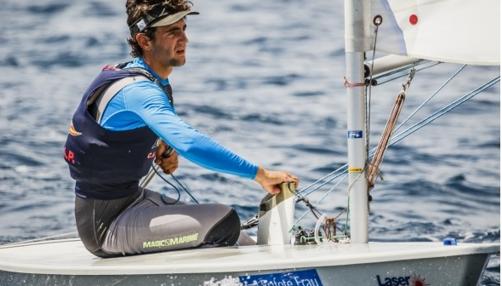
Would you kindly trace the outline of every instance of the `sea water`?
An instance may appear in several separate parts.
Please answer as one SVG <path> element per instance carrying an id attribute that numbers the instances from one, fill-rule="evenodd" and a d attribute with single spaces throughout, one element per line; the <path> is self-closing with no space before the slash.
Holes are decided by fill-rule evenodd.
<path id="1" fill-rule="evenodd" d="M 343 1 L 280 0 L 276 1 L 239 0 L 195 1 L 195 6 L 202 15 L 189 17 L 187 34 L 190 40 L 186 65 L 175 70 L 171 77 L 178 114 L 187 122 L 245 158 L 268 168 L 291 171 L 301 179 L 302 187 L 346 163 L 346 94 L 343 86 L 344 56 Z M 124 1 L 3 0 L 0 10 L 0 203 L 0 243 L 4 243 L 75 231 L 73 211 L 73 184 L 63 158 L 63 146 L 72 114 L 84 90 L 103 65 L 129 60 Z M 372 192 L 369 235 L 371 241 L 439 241 L 448 236 L 463 242 L 499 242 L 500 168 L 499 88 L 498 84 L 387 151 L 381 169 L 383 177 Z M 253 216 L 264 193 L 254 182 L 227 175 L 217 174 L 181 159 L 177 174 L 201 202 L 217 202 L 234 206 L 243 220 Z M 444 105 L 499 74 L 499 68 L 468 67 L 410 122 L 417 122 Z M 408 92 L 401 120 L 438 88 L 460 66 L 445 64 L 417 74 Z M 372 89 L 371 145 L 377 142 L 403 78 Z M 336 216 L 347 204 L 346 186 L 344 182 L 324 200 L 317 202 L 330 186 L 312 195 L 311 200 L 322 212 Z M 483 278 L 483 285 L 499 285 L 499 257 L 493 257 Z M 161 180 L 156 179 L 149 186 L 155 190 L 173 193 Z M 315 220 L 308 215 L 301 223 L 312 228 Z M 298 206 L 297 217 L 307 210 L 302 206 Z"/>

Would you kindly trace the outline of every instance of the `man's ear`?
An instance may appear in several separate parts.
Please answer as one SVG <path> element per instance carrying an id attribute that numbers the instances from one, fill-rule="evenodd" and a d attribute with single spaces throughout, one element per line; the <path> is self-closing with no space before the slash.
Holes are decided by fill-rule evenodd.
<path id="1" fill-rule="evenodd" d="M 149 51 L 151 48 L 151 42 L 150 38 L 143 33 L 139 33 L 135 35 L 135 39 L 136 41 L 143 51 Z"/>

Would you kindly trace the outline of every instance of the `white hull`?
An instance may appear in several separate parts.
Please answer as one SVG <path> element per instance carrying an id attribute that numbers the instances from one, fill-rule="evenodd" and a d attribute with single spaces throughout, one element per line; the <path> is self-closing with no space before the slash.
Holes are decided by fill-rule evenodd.
<path id="1" fill-rule="evenodd" d="M 499 244 L 460 244 L 456 246 L 444 246 L 439 243 L 378 243 L 343 245 L 301 246 L 251 246 L 198 249 L 107 259 L 97 258 L 87 252 L 79 240 L 75 239 L 62 240 L 29 244 L 17 247 L 0 249 L 0 285 L 201 285 L 269 285 L 273 286 L 292 285 L 383 285 L 387 286 L 396 285 L 476 285 L 490 254 L 499 252 Z M 301 270 L 307 270 L 302 278 Z M 392 284 L 395 280 L 403 284 Z M 264 284 L 265 280 L 273 284 Z M 251 283 L 255 279 L 258 283 Z"/>

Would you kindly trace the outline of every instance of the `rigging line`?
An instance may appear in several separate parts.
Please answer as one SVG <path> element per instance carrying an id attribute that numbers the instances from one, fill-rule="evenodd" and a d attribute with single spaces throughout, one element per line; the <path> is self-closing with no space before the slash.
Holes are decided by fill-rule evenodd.
<path id="1" fill-rule="evenodd" d="M 330 179 L 330 180 L 326 182 L 323 181 L 325 180 L 332 176 L 336 175 L 338 173 L 342 174 L 345 172 L 348 165 L 346 162 L 345 164 L 331 172 L 324 176 L 318 179 L 309 185 L 296 192 L 300 194 L 301 194 L 314 187 L 315 185 L 320 184 L 322 183 L 320 182 L 324 182 L 321 186 L 323 186 L 327 183 L 331 182 L 334 179 Z"/>
<path id="2" fill-rule="evenodd" d="M 382 16 L 378 15 L 373 18 L 373 23 L 376 27 L 375 28 L 375 34 L 373 46 L 371 65 L 369 83 L 366 88 L 367 92 L 367 97 L 365 97 L 366 103 L 365 101 L 366 107 L 366 155 L 369 151 L 370 141 L 370 136 L 369 136 L 371 128 L 370 124 L 371 122 L 371 104 L 372 86 L 374 67 L 375 58 L 379 27 L 382 22 Z"/>
<path id="3" fill-rule="evenodd" d="M 318 204 L 323 201 L 326 197 L 336 189 L 341 182 L 345 181 L 345 177 L 342 177 L 339 181 L 334 184 L 321 198 L 318 199 L 316 204 Z M 335 217 L 338 217 L 346 210 L 344 210 Z"/>
<path id="4" fill-rule="evenodd" d="M 408 73 L 407 72 L 399 75 L 386 80 L 382 82 L 377 82 L 376 86 L 384 84 L 397 79 L 400 78 L 404 77 L 408 75 Z M 427 66 L 421 68 L 417 68 L 416 71 L 417 72 L 425 70 L 433 67 L 437 65 L 441 64 L 441 62 L 435 62 Z"/>
<path id="5" fill-rule="evenodd" d="M 317 191 L 322 187 L 326 185 L 325 183 L 317 188 L 311 190 L 307 192 L 300 194 L 303 196 L 308 196 L 313 193 Z M 333 178 L 334 179 L 328 182 L 329 183 L 330 183 L 337 179 L 341 176 L 346 176 L 348 172 L 344 171 L 345 172 L 341 173 Z M 334 184 L 338 185 L 341 181 L 343 181 L 344 178 L 341 179 Z"/>
<path id="6" fill-rule="evenodd" d="M 184 185 L 171 173 L 170 175 L 173 179 L 190 197 L 196 204 L 200 204 L 198 200 L 193 196 L 189 190 L 189 188 L 185 185 Z"/>
<path id="7" fill-rule="evenodd" d="M 335 184 L 323 197 L 316 202 L 317 205 L 319 203 L 326 198 L 327 194 L 328 194 L 334 190 L 340 183 L 344 181 L 345 177 L 343 177 L 337 182 Z M 295 225 L 299 223 L 309 212 L 311 210 L 307 210 L 297 219 L 293 225 Z M 305 195 L 304 197 L 310 195 L 313 191 L 312 192 Z M 346 173 L 345 175 L 347 175 Z"/>
<path id="8" fill-rule="evenodd" d="M 308 193 L 310 194 L 317 190 L 321 187 L 332 182 L 334 180 L 345 173 L 347 169 L 348 164 L 345 164 L 330 173 L 322 177 L 298 192 L 301 194 L 305 193 L 308 190 L 313 190 Z M 406 137 L 410 135 L 414 132 L 410 130 L 422 122 L 426 122 L 427 118 L 422 121 L 410 127 L 398 134 L 392 136 L 391 141 L 390 139 L 389 147 L 397 143 L 396 140 L 400 141 L 405 138 L 400 138 L 397 136 L 402 136 Z M 497 77 L 469 93 L 467 95 L 471 94 L 473 92 L 479 93 L 494 85 L 501 77 Z M 370 152 L 369 157 L 373 156 L 376 149 L 377 148 L 373 148 Z"/>
<path id="9" fill-rule="evenodd" d="M 336 179 L 340 176 L 344 175 L 347 171 L 348 164 L 344 164 L 343 166 L 339 168 L 325 176 L 325 181 L 319 182 L 317 181 L 305 188 L 300 191 L 297 192 L 302 195 L 308 191 L 308 195 L 318 190 L 324 186 L 330 183 Z M 314 185 L 318 185 L 316 186 L 314 188 Z"/>
<path id="10" fill-rule="evenodd" d="M 430 116 L 415 124 L 400 133 L 393 136 L 389 145 L 390 146 L 394 145 L 401 141 L 405 138 L 439 118 L 472 98 L 478 94 L 482 92 L 491 87 L 500 81 L 500 75 L 479 87 L 468 93 L 462 96 L 456 100 L 435 112 Z"/>
<path id="11" fill-rule="evenodd" d="M 177 200 L 176 198 L 176 204 L 180 199 L 180 189 L 186 193 L 192 200 L 194 202 L 197 204 L 200 204 L 198 200 L 192 195 L 187 186 L 181 183 L 179 179 L 171 173 L 169 174 L 178 186 L 176 186 L 162 175 L 159 171 L 159 166 L 152 163 L 152 167 L 156 175 L 160 177 L 164 182 L 168 184 L 177 192 L 178 196 Z"/>
<path id="12" fill-rule="evenodd" d="M 300 202 L 300 201 L 304 203 L 309 209 L 309 210 L 314 216 L 317 220 L 321 215 L 322 217 L 322 212 L 320 211 L 310 203 L 310 201 L 304 197 L 301 197 L 297 196 L 297 201 L 294 203 Z"/>
<path id="13" fill-rule="evenodd" d="M 347 213 L 345 228 L 343 230 L 344 234 L 347 235 L 346 229 L 347 231 L 348 218 L 350 207 L 349 209 L 350 195 L 350 191 L 354 184 L 355 183 L 359 180 L 360 180 L 365 170 L 363 172 L 359 173 L 355 180 L 351 183 L 347 189 L 348 194 L 347 197 L 347 207 L 343 210 L 338 213 L 335 217 L 336 218 L 340 217 L 343 213 Z M 345 177 L 349 174 L 345 173 L 343 178 L 342 178 L 332 186 L 328 192 L 327 192 L 318 200 L 316 204 L 317 204 L 324 200 L 331 192 L 335 190 L 338 185 L 345 180 Z M 292 229 L 309 213 L 309 210 L 308 210 L 302 214 L 294 223 Z"/>
<path id="14" fill-rule="evenodd" d="M 499 75 L 489 81 L 468 93 L 463 95 L 457 99 L 445 106 L 441 108 L 426 118 L 421 121 L 416 123 L 405 130 L 393 136 L 390 141 L 389 147 L 394 145 L 398 143 L 404 139 L 437 119 L 442 116 L 469 100 L 478 94 L 482 92 L 491 87 L 501 80 Z M 373 151 L 369 154 L 372 156 L 374 152 Z"/>
<path id="15" fill-rule="evenodd" d="M 180 199 L 181 195 L 181 193 L 179 189 L 162 175 L 158 170 L 159 167 L 152 164 L 152 168 L 157 176 L 159 176 L 162 180 L 173 188 L 177 193 L 177 198 L 174 204 L 178 203 Z"/>
<path id="16" fill-rule="evenodd" d="M 395 128 L 394 133 L 398 130 L 405 124 L 422 108 L 446 86 L 453 79 L 468 65 L 464 65 L 459 69 L 448 79 L 428 98 L 413 111 L 404 121 Z"/>
<path id="17" fill-rule="evenodd" d="M 141 189 L 145 189 L 153 178 L 156 172 L 152 169 L 155 168 L 155 167 L 152 162 L 152 167 L 154 168 L 150 168 L 148 172 L 142 179 L 139 184 L 139 186 Z M 170 146 L 162 155 L 162 157 L 166 156 L 168 157 L 169 155 L 173 150 Z M 161 143 L 163 141 L 159 138 L 158 137 L 154 145 L 158 147 Z"/>

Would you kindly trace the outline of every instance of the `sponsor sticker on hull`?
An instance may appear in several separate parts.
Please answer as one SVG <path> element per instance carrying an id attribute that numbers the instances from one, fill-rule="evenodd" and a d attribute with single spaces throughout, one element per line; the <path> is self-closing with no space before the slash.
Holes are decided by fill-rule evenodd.
<path id="1" fill-rule="evenodd" d="M 257 275 L 241 276 L 239 278 L 241 285 L 246 286 L 323 286 L 323 285 L 315 269 L 310 269 L 308 270 L 295 271 L 291 272 L 275 273 L 261 275 Z"/>
<path id="2" fill-rule="evenodd" d="M 431 285 L 426 283 L 425 278 L 416 275 L 408 276 L 394 276 L 388 277 L 386 276 L 376 275 L 376 279 L 378 283 L 377 285 L 380 286 L 426 286 Z"/>

